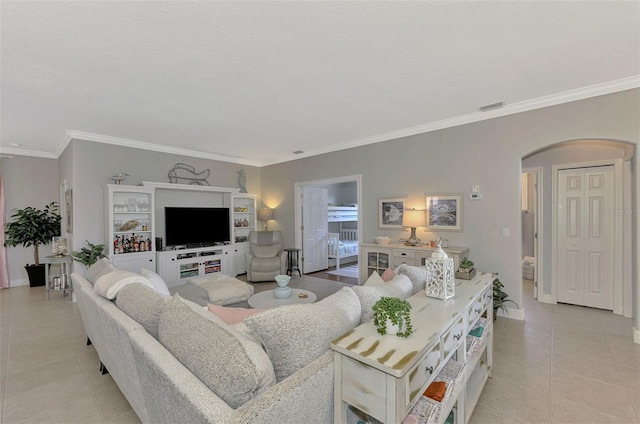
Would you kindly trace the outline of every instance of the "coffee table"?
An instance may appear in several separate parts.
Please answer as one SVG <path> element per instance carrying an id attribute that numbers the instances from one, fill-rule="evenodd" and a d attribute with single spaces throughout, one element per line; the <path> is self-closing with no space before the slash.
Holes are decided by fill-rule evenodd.
<path id="1" fill-rule="evenodd" d="M 292 288 L 292 296 L 286 299 L 279 299 L 275 298 L 273 289 L 264 291 L 251 296 L 248 300 L 249 306 L 253 308 L 271 308 L 286 305 L 304 303 L 314 303 L 317 297 L 313 292 L 307 290 Z M 307 294 L 305 299 L 298 296 L 302 294 Z"/>

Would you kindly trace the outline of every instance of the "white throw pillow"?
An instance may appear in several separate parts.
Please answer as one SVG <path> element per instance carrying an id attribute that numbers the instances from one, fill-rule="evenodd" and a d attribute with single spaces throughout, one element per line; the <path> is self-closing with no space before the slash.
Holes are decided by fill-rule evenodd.
<path id="1" fill-rule="evenodd" d="M 260 313 L 247 317 L 244 322 L 260 338 L 272 363 L 276 373 L 277 381 L 281 381 L 307 365 L 330 349 L 330 343 L 337 338 L 356 327 L 359 323 L 360 317 L 360 304 L 357 297 L 351 288 L 346 287 L 314 304 L 301 304 L 287 305 L 266 310 Z"/>
<path id="2" fill-rule="evenodd" d="M 145 284 L 153 289 L 153 286 L 149 280 L 138 274 L 128 271 L 120 270 L 108 273 L 101 276 L 97 279 L 94 285 L 94 289 L 95 293 L 110 300 L 112 300 L 116 298 L 119 291 L 123 288 L 130 284 L 137 283 Z"/>
<path id="3" fill-rule="evenodd" d="M 149 280 L 154 288 L 161 294 L 170 295 L 169 290 L 165 282 L 160 275 L 152 271 L 145 268 L 141 268 L 140 271 L 141 275 Z"/>
<path id="4" fill-rule="evenodd" d="M 384 286 L 386 283 L 382 278 L 378 272 L 373 272 L 369 277 L 367 280 L 363 285 L 364 286 Z"/>
<path id="5" fill-rule="evenodd" d="M 360 323 L 366 322 L 374 317 L 373 306 L 381 297 L 397 297 L 404 300 L 412 295 L 413 287 L 410 280 L 406 275 L 399 274 L 390 281 L 382 286 L 354 286 L 353 290 L 358 297 L 361 305 L 361 316 Z"/>

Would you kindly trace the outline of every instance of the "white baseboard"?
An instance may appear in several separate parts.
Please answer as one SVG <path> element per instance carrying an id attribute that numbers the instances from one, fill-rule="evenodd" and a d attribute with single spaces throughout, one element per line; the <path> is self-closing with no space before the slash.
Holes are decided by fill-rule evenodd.
<path id="1" fill-rule="evenodd" d="M 634 327 L 633 331 L 634 341 L 635 343 L 640 344 L 640 329 L 635 327 Z"/>
<path id="2" fill-rule="evenodd" d="M 27 279 L 15 279 L 10 281 L 10 287 L 27 286 L 29 286 L 29 280 Z"/>
<path id="3" fill-rule="evenodd" d="M 517 320 L 524 320 L 524 309 L 515 309 L 507 307 L 507 312 L 505 312 L 501 309 L 498 309 L 498 316 Z"/>

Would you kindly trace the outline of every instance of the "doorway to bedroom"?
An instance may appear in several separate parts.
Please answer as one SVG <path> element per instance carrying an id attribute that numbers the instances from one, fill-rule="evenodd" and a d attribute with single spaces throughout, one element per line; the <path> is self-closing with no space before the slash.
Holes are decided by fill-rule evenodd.
<path id="1" fill-rule="evenodd" d="M 301 250 L 301 273 L 321 278 L 353 284 L 358 284 L 358 245 L 361 238 L 361 211 L 359 207 L 361 195 L 361 175 L 295 183 L 295 243 Z"/>

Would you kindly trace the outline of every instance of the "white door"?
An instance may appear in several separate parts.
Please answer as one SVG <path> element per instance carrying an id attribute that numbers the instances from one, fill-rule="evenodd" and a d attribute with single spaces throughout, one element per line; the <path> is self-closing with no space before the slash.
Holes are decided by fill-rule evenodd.
<path id="1" fill-rule="evenodd" d="M 304 186 L 302 193 L 302 210 L 302 233 L 303 237 L 302 254 L 302 272 L 305 274 L 320 271 L 328 268 L 328 202 L 328 190 L 324 189 Z"/>
<path id="2" fill-rule="evenodd" d="M 558 170 L 558 203 L 557 218 L 558 240 L 558 302 L 568 303 L 610 310 L 613 310 L 613 219 L 612 215 L 614 186 L 613 166 Z"/>

